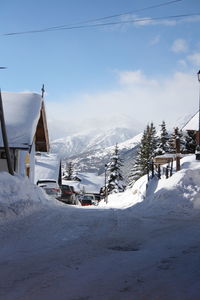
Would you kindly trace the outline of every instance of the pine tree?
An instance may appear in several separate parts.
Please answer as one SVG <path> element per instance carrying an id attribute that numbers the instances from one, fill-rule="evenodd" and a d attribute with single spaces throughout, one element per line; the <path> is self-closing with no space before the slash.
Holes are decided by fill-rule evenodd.
<path id="1" fill-rule="evenodd" d="M 175 143 L 176 139 L 175 128 L 172 134 L 171 134 L 168 141 L 169 145 L 169 153 L 175 154 L 176 152 L 176 145 Z"/>
<path id="2" fill-rule="evenodd" d="M 161 127 L 160 134 L 159 145 L 158 145 L 160 153 L 158 154 L 163 154 L 167 152 L 169 152 L 169 141 L 168 143 L 169 139 L 169 135 L 166 128 L 166 124 L 164 120 L 160 126 Z"/>
<path id="3" fill-rule="evenodd" d="M 107 165 L 107 171 L 109 175 L 108 174 L 107 188 L 108 194 L 113 193 L 123 192 L 125 187 L 123 183 L 123 177 L 121 173 L 121 168 L 123 164 L 122 161 L 119 156 L 119 150 L 117 144 L 116 144 L 113 155 L 112 154 L 111 160 Z"/>
<path id="4" fill-rule="evenodd" d="M 157 156 L 158 148 L 159 139 L 156 133 L 156 129 L 153 123 L 151 123 L 149 127 L 147 125 L 148 130 L 147 131 L 149 146 L 149 157 L 154 157 L 156 154 Z"/>
<path id="5" fill-rule="evenodd" d="M 184 135 L 185 141 L 186 154 L 187 153 L 195 153 L 196 147 L 196 136 L 194 131 L 186 131 Z"/>
<path id="6" fill-rule="evenodd" d="M 73 162 L 69 162 L 67 163 L 66 164 L 66 176 L 65 174 L 64 179 L 69 180 L 73 180 L 74 178 L 74 167 L 72 163 Z"/>
<path id="7" fill-rule="evenodd" d="M 147 125 L 147 126 L 143 133 L 140 146 L 138 151 L 137 156 L 129 175 L 129 186 L 132 186 L 134 182 L 142 176 L 146 174 L 148 170 L 149 164 L 154 156 L 157 154 L 156 151 L 158 147 L 158 139 L 156 135 L 156 130 L 152 122 L 149 127 L 149 125 Z"/>
<path id="8" fill-rule="evenodd" d="M 185 135 L 184 135 L 182 130 L 179 130 L 178 132 L 178 136 L 180 140 L 180 152 L 182 153 L 186 153 L 186 142 Z"/>
<path id="9" fill-rule="evenodd" d="M 186 153 L 186 140 L 184 135 L 181 129 L 180 131 L 178 127 L 177 127 L 173 129 L 175 130 L 174 131 L 171 135 L 168 142 L 169 144 L 169 153 L 171 153 L 175 154 L 176 152 L 176 139 L 179 138 L 180 140 L 180 152 L 182 153 Z"/>

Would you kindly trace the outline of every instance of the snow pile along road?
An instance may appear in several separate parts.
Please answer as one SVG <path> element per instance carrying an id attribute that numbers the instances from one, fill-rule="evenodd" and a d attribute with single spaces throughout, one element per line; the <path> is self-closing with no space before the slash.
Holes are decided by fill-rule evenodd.
<path id="1" fill-rule="evenodd" d="M 18 175 L 13 176 L 3 171 L 0 175 L 0 220 L 4 220 L 17 215 L 23 215 L 29 213 L 37 208 L 42 208 L 46 204 L 50 204 L 51 202 L 42 189 L 32 184 L 28 178 L 25 178 Z"/>
<path id="2" fill-rule="evenodd" d="M 200 209 L 200 188 L 199 184 L 200 178 L 200 162 L 195 160 L 195 155 L 185 157 L 182 161 L 181 170 L 168 179 L 164 179 L 158 180 L 154 178 L 149 183 L 146 194 L 146 198 L 143 204 L 143 208 L 147 212 L 154 211 L 154 213 L 159 214 L 180 213 L 192 214 L 196 212 L 196 209 Z"/>
<path id="3" fill-rule="evenodd" d="M 129 208 L 135 211 L 133 212 L 145 215 L 155 215 L 182 214 L 193 214 L 197 212 L 197 209 L 200 209 L 200 188 L 199 184 L 200 180 L 200 162 L 195 160 L 195 155 L 190 155 L 182 159 L 181 170 L 168 179 L 164 178 L 159 180 L 155 177 L 147 183 L 147 174 L 136 181 L 132 188 L 127 190 L 123 193 L 109 195 L 107 203 L 103 201 L 98 205 L 102 208 L 124 209 Z"/>

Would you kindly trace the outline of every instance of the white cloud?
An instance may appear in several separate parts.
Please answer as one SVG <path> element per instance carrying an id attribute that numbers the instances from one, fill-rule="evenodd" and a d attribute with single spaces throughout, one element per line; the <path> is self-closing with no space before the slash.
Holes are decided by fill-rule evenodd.
<path id="1" fill-rule="evenodd" d="M 166 16 L 166 19 L 163 17 L 155 19 L 151 17 L 145 17 L 141 18 L 134 14 L 127 14 L 122 16 L 118 19 L 116 19 L 116 24 L 110 23 L 112 24 L 105 29 L 103 26 L 103 30 L 108 30 L 106 31 L 114 30 L 127 31 L 127 29 L 133 27 L 133 26 L 138 28 L 144 26 L 154 26 L 158 25 L 165 26 L 176 26 L 177 24 L 184 23 L 189 23 L 200 22 L 200 16 L 196 15 L 187 17 L 173 18 L 167 18 Z"/>
<path id="2" fill-rule="evenodd" d="M 160 35 L 156 35 L 150 42 L 150 45 L 155 45 L 159 43 L 160 41 Z"/>
<path id="3" fill-rule="evenodd" d="M 124 26 L 126 24 L 137 26 L 135 27 L 143 26 L 158 25 L 173 26 L 177 24 L 177 22 L 176 20 L 160 19 L 154 19 L 150 17 L 143 17 L 143 18 L 136 16 L 138 15 L 128 14 L 130 15 L 126 15 L 122 17 L 121 16 L 121 21 L 124 22 Z"/>
<path id="4" fill-rule="evenodd" d="M 200 22 L 200 16 L 198 15 L 192 15 L 194 16 L 189 16 L 183 19 L 179 20 L 179 22 L 182 21 L 180 22 L 184 22 L 191 23 Z"/>
<path id="5" fill-rule="evenodd" d="M 104 91 L 97 93 L 91 93 L 80 95 L 69 102 L 58 103 L 49 101 L 47 106 L 48 118 L 51 122 L 50 130 L 50 136 L 54 127 L 54 138 L 62 135 L 67 132 L 75 128 L 78 130 L 88 127 L 101 127 L 105 125 L 105 120 L 110 117 L 117 115 L 119 120 L 122 115 L 128 115 L 133 121 L 137 120 L 146 125 L 148 122 L 153 121 L 158 124 L 164 119 L 167 124 L 176 125 L 175 121 L 180 117 L 196 111 L 198 104 L 198 84 L 195 72 L 190 74 L 181 72 L 177 72 L 169 77 L 156 79 L 149 77 L 144 74 L 139 70 L 134 71 L 126 71 L 118 72 L 119 80 L 116 84 L 116 88 L 112 90 Z M 57 136 L 54 125 L 56 124 L 57 128 Z M 91 120 L 89 123 L 85 122 L 89 119 Z M 61 130 L 59 133 L 59 125 Z"/>
<path id="6" fill-rule="evenodd" d="M 171 49 L 172 51 L 176 53 L 185 52 L 188 50 L 188 46 L 186 41 L 183 39 L 176 39 L 173 43 Z"/>
<path id="7" fill-rule="evenodd" d="M 187 57 L 190 62 L 194 65 L 198 67 L 200 66 L 200 52 L 195 52 L 197 53 L 194 53 L 190 55 Z"/>
<path id="8" fill-rule="evenodd" d="M 193 16 L 184 17 L 178 18 L 168 18 L 167 20 L 167 17 L 162 19 L 162 18 L 155 19 L 150 17 L 142 18 L 137 18 L 135 15 L 134 17 L 136 20 L 135 24 L 134 22 L 132 22 L 136 25 L 148 26 L 149 25 L 159 25 L 170 26 L 174 26 L 181 23 L 191 23 L 200 22 L 200 17 L 199 15 Z"/>
<path id="9" fill-rule="evenodd" d="M 178 63 L 180 66 L 185 68 L 186 66 L 187 68 L 187 63 L 184 59 L 180 59 L 178 62 Z"/>
<path id="10" fill-rule="evenodd" d="M 157 83 L 157 81 L 152 79 L 148 79 L 143 73 L 141 70 L 138 70 L 134 71 L 123 71 L 117 72 L 119 77 L 119 80 L 120 84 L 125 85 L 156 85 Z"/>

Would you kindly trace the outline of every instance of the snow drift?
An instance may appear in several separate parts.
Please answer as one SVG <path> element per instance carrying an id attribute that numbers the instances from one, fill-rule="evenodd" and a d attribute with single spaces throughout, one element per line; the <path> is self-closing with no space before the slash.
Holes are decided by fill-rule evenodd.
<path id="1" fill-rule="evenodd" d="M 147 176 L 143 176 L 138 182 L 136 182 L 132 189 L 133 194 L 137 194 L 138 200 L 143 202 L 139 205 L 138 204 L 138 209 L 141 210 L 147 214 L 151 213 L 161 215 L 165 214 L 178 213 L 184 214 L 195 213 L 195 210 L 200 208 L 200 189 L 199 185 L 200 173 L 200 162 L 195 160 L 195 155 L 189 155 L 181 160 L 181 170 L 177 172 L 171 177 L 167 179 L 163 178 L 160 180 L 154 178 L 149 181 L 147 189 L 146 188 L 146 184 L 147 180 L 145 180 Z"/>
<path id="2" fill-rule="evenodd" d="M 157 215 L 180 214 L 184 214 L 186 215 L 195 213 L 196 209 L 200 209 L 200 189 L 199 185 L 200 177 L 200 162 L 195 160 L 195 155 L 189 155 L 181 160 L 181 170 L 168 179 L 164 178 L 159 180 L 155 177 L 148 182 L 147 181 L 147 175 L 145 175 L 135 182 L 132 188 L 122 193 L 108 196 L 108 203 L 104 202 L 100 204 L 100 208 L 112 208 L 125 209 L 129 208 L 133 209 L 135 213 L 146 215 Z"/>
<path id="3" fill-rule="evenodd" d="M 22 215 L 29 213 L 34 210 L 38 208 L 42 208 L 44 205 L 49 204 L 54 201 L 49 199 L 46 195 L 44 191 L 40 188 L 31 183 L 27 177 L 25 178 L 18 175 L 13 176 L 3 171 L 0 175 L 0 219 L 3 220 L 11 218 L 15 216 Z"/>
<path id="4" fill-rule="evenodd" d="M 100 209 L 119 209 L 132 211 L 133 215 L 140 215 L 145 216 L 152 215 L 156 216 L 169 215 L 173 214 L 174 215 L 181 216 L 190 215 L 200 211 L 200 189 L 199 185 L 200 171 L 200 162 L 195 160 L 195 155 L 190 155 L 180 160 L 182 161 L 181 170 L 168 179 L 164 179 L 158 180 L 154 178 L 149 181 L 147 187 L 147 176 L 143 176 L 134 184 L 132 189 L 127 189 L 126 192 L 110 195 L 106 203 L 103 199 L 100 203 L 98 207 L 92 207 L 96 210 Z M 62 205 L 54 199 L 49 199 L 42 189 L 30 183 L 28 179 L 17 175 L 12 176 L 7 173 L 0 173 L 0 215 L 1 219 L 9 218 L 11 216 L 15 216 L 27 214 L 36 209 L 42 209 L 45 205 L 50 204 L 56 206 Z M 84 183 L 90 187 L 91 183 L 89 179 Z M 77 209 L 84 209 L 81 207 L 77 207 Z M 69 209 L 67 205 L 65 209 Z"/>

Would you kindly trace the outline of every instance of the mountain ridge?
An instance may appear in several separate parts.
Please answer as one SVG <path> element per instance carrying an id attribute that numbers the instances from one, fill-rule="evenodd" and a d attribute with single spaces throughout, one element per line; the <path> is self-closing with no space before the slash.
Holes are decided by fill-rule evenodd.
<path id="1" fill-rule="evenodd" d="M 112 146 L 128 140 L 136 135 L 137 131 L 129 128 L 121 128 L 117 127 L 115 128 L 111 128 L 107 130 L 99 130 L 95 129 L 88 132 L 82 132 L 67 136 L 68 137 L 58 139 L 51 142 L 51 153 L 57 153 L 63 158 L 67 159 L 76 155 L 79 155 L 83 153 L 101 149 L 103 148 L 112 147 Z"/>

